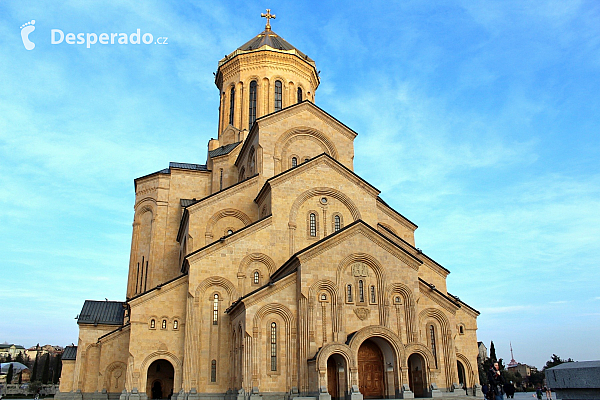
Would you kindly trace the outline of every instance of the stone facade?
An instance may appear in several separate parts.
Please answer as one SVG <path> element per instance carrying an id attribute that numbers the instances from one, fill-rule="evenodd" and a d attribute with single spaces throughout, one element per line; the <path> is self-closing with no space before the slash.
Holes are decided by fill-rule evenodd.
<path id="1" fill-rule="evenodd" d="M 314 95 L 320 80 L 313 61 L 282 39 L 268 29 L 220 61 L 215 82 L 221 94 L 218 139 L 210 139 L 206 165 L 172 163 L 169 168 L 135 180 L 136 197 L 125 315 L 118 322 L 81 321 L 76 356 L 64 361 L 59 397 L 78 399 L 138 399 L 175 397 L 179 400 L 283 398 L 403 398 L 466 394 L 459 383 L 473 395 L 478 384 L 476 321 L 478 312 L 447 292 L 445 279 L 450 272 L 415 247 L 414 232 L 418 226 L 383 202 L 378 190 L 353 172 L 355 132 L 314 104 Z"/>

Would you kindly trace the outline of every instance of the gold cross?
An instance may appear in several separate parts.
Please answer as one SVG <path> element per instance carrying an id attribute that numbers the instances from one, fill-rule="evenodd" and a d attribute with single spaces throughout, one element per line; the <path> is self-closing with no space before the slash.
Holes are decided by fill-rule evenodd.
<path id="1" fill-rule="evenodd" d="M 263 17 L 267 19 L 266 30 L 271 30 L 270 21 L 271 18 L 274 19 L 277 17 L 273 14 L 270 14 L 270 9 L 266 9 L 267 13 L 261 13 L 261 17 Z"/>

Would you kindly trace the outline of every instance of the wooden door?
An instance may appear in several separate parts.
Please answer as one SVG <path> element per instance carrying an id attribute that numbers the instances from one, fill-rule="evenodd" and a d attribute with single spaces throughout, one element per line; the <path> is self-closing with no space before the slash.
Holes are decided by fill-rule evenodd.
<path id="1" fill-rule="evenodd" d="M 336 399 L 339 397 L 338 392 L 339 383 L 338 370 L 335 360 L 331 356 L 327 362 L 328 389 L 328 393 L 330 394 L 332 399 Z"/>
<path id="2" fill-rule="evenodd" d="M 384 397 L 384 384 L 383 361 L 382 353 L 379 348 L 374 342 L 367 340 L 360 346 L 358 353 L 359 379 L 359 389 L 365 398 L 378 398 L 380 399 Z"/>
<path id="3" fill-rule="evenodd" d="M 412 381 L 413 385 L 412 386 L 413 392 L 415 397 L 423 397 L 424 395 L 423 375 L 423 371 L 421 370 L 417 370 L 419 371 L 412 371 Z"/>

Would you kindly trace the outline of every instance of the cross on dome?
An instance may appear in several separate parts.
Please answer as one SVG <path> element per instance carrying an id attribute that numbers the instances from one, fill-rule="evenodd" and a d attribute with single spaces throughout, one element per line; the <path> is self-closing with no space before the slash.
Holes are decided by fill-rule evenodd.
<path id="1" fill-rule="evenodd" d="M 264 28 L 268 31 L 271 30 L 270 21 L 271 18 L 274 19 L 276 18 L 276 15 L 270 13 L 270 9 L 266 9 L 267 13 L 261 13 L 261 17 L 263 17 L 267 19 L 266 27 Z"/>

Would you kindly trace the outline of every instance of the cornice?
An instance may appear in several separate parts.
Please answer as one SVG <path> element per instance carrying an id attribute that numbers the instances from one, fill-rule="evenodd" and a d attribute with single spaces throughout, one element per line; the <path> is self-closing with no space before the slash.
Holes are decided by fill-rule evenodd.
<path id="1" fill-rule="evenodd" d="M 448 311 L 453 315 L 455 315 L 457 310 L 461 307 L 459 304 L 452 301 L 445 295 L 436 289 L 434 285 L 429 284 L 420 278 L 419 279 L 419 289 L 420 293 L 424 295 L 430 299 L 435 303 L 439 305 Z"/>
<path id="2" fill-rule="evenodd" d="M 162 293 L 171 291 L 180 286 L 188 282 L 188 274 L 184 274 L 164 283 L 160 284 L 155 287 L 150 289 L 143 293 L 137 295 L 132 298 L 127 300 L 127 302 L 131 307 L 135 307 L 148 301 L 162 294 Z"/>
<path id="3" fill-rule="evenodd" d="M 395 210 L 379 197 L 377 199 L 377 207 L 383 212 L 391 218 L 402 225 L 414 232 L 418 227 L 418 226 L 411 221 Z"/>

